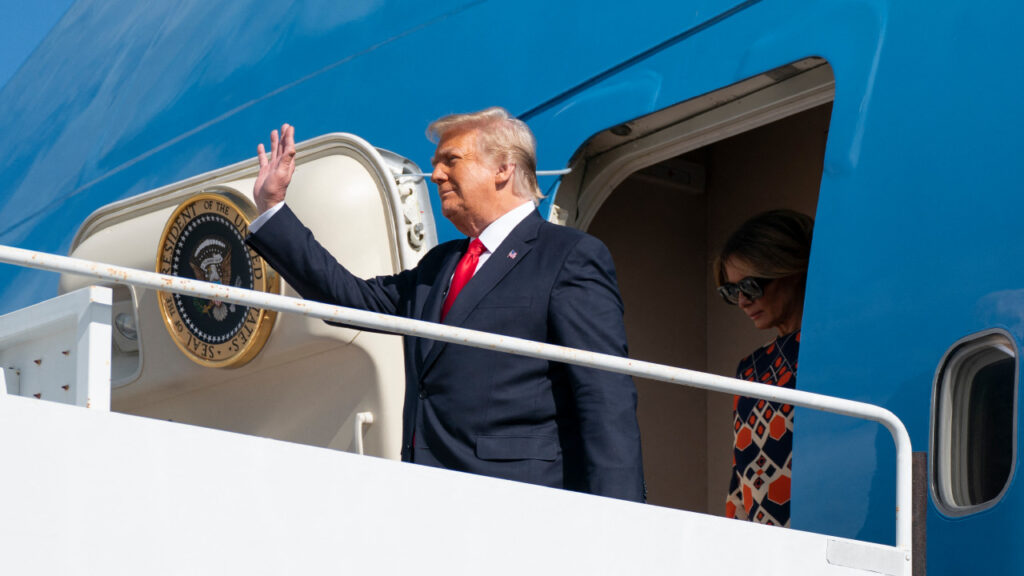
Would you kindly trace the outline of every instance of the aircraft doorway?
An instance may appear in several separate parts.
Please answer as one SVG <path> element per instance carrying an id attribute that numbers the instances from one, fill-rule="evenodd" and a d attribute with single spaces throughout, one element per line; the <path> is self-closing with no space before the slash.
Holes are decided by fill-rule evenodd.
<path id="1" fill-rule="evenodd" d="M 714 106 L 699 116 L 692 115 L 673 125 L 644 124 L 645 118 L 594 136 L 575 158 L 573 179 L 558 193 L 557 210 L 566 222 L 586 230 L 606 242 L 615 259 L 623 301 L 631 357 L 733 377 L 738 361 L 775 336 L 773 332 L 757 330 L 740 310 L 725 304 L 716 292 L 711 262 L 729 234 L 748 218 L 768 209 L 787 208 L 815 216 L 831 109 L 832 69 L 821 60 L 811 59 L 791 66 L 796 72 L 766 89 L 759 87 L 732 102 L 739 106 L 728 114 L 735 121 L 722 123 L 713 134 L 690 130 L 690 138 L 682 137 L 665 147 L 665 132 L 702 122 L 725 106 Z M 732 458 L 732 396 L 637 378 L 639 411 L 649 503 L 723 516 Z M 615 148 L 592 155 L 587 150 L 615 132 L 646 131 L 650 136 L 635 139 L 648 145 L 617 148 L 633 150 L 634 159 L 615 158 Z M 777 104 L 793 95 L 795 89 L 805 97 L 784 115 L 762 116 L 760 121 L 735 122 L 754 101 L 763 111 L 766 96 Z M 695 100 L 674 107 L 694 106 Z"/>

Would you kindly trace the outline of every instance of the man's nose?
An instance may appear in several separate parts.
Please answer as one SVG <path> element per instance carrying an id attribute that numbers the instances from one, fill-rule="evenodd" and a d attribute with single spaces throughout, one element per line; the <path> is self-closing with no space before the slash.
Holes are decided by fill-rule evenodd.
<path id="1" fill-rule="evenodd" d="M 435 165 L 431 175 L 431 181 L 436 184 L 437 184 L 446 179 L 446 176 L 442 169 L 442 165 L 440 164 Z"/>

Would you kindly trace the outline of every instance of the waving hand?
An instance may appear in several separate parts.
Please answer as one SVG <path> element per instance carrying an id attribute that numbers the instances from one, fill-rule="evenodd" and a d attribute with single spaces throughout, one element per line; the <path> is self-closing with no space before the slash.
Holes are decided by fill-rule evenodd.
<path id="1" fill-rule="evenodd" d="M 281 126 L 280 139 L 277 130 L 271 132 L 270 155 L 267 154 L 262 143 L 258 144 L 258 156 L 260 168 L 254 187 L 253 194 L 256 205 L 261 214 L 278 203 L 283 202 L 295 168 L 294 127 L 286 123 Z"/>

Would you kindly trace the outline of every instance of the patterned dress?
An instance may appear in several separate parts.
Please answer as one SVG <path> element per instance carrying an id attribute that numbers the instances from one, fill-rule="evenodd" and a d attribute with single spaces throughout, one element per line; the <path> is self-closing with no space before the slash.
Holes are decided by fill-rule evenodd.
<path id="1" fill-rule="evenodd" d="M 792 464 L 793 406 L 760 399 L 736 396 L 734 400 L 734 443 L 733 466 L 726 506 L 726 516 L 772 525 L 789 527 L 790 523 L 790 497 Z M 800 335 L 800 330 L 777 338 L 741 361 L 737 369 L 737 378 L 795 389 Z"/>

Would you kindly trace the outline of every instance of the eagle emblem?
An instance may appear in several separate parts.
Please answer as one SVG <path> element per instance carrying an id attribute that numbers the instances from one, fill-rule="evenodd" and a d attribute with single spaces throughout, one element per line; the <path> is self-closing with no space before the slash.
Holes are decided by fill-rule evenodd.
<path id="1" fill-rule="evenodd" d="M 231 249 L 229 244 L 218 237 L 209 237 L 198 244 L 190 260 L 190 264 L 196 279 L 208 282 L 222 284 L 231 280 Z M 200 307 L 200 312 L 211 316 L 218 321 L 223 321 L 229 313 L 235 311 L 235 305 L 216 300 L 206 300 Z M 240 281 L 234 284 L 239 285 Z"/>

